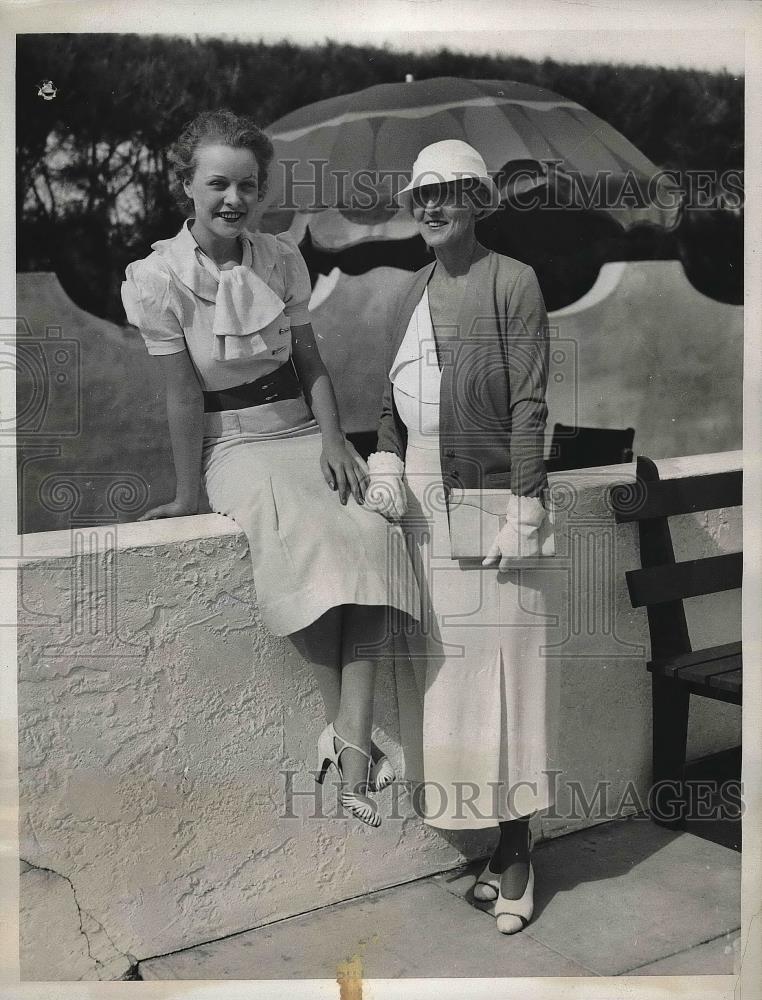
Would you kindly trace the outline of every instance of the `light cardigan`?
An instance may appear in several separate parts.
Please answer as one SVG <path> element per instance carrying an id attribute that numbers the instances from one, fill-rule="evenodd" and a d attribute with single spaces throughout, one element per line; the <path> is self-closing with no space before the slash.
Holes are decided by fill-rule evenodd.
<path id="1" fill-rule="evenodd" d="M 545 397 L 548 371 L 549 336 L 546 310 L 534 271 L 525 264 L 477 245 L 456 324 L 436 334 L 442 370 L 440 397 L 440 460 L 445 488 L 509 488 L 517 495 L 539 496 L 547 485 L 544 461 L 544 435 L 548 411 Z M 391 331 L 387 357 L 387 373 L 391 370 L 408 326 L 434 268 L 434 262 L 416 273 L 400 303 Z M 394 453 L 404 461 L 407 433 L 395 406 L 391 380 L 386 380 L 376 450 Z"/>

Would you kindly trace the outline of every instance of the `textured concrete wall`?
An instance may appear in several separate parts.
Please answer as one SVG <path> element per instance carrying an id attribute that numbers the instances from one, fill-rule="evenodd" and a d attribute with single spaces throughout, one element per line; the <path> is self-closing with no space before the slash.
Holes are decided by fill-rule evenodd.
<path id="1" fill-rule="evenodd" d="M 159 954 L 452 866 L 462 855 L 404 807 L 376 833 L 338 818 L 312 819 L 316 738 L 323 724 L 321 704 L 308 667 L 286 642 L 270 638 L 258 620 L 245 538 L 223 517 L 208 515 L 159 523 L 118 526 L 118 535 L 108 528 L 25 536 L 20 580 L 19 677 L 21 857 L 32 866 L 49 869 L 74 885 L 80 910 L 105 928 L 118 953 L 138 958 Z M 392 750 L 397 742 L 395 699 L 387 667 L 379 679 L 377 740 Z M 294 789 L 309 793 L 292 804 L 297 818 L 284 819 L 285 770 L 296 770 Z M 335 814 L 335 793 L 327 784 L 323 812 Z M 112 966 L 93 940 L 90 947 L 107 970 Z M 85 555 L 68 556 L 78 546 Z"/>
<path id="2" fill-rule="evenodd" d="M 258 620 L 244 536 L 225 517 L 206 516 L 24 536 L 19 571 L 19 697 L 21 856 L 30 867 L 22 876 L 22 907 L 28 927 L 44 926 L 42 907 L 61 907 L 56 923 L 84 944 L 80 954 L 56 978 L 118 978 L 138 959 L 151 957 L 449 867 L 486 851 L 489 838 L 446 837 L 419 823 L 404 792 L 393 811 L 392 790 L 383 793 L 384 826 L 376 832 L 336 817 L 334 791 L 327 789 L 322 820 L 311 816 L 315 741 L 324 722 L 311 671 L 285 641 L 270 638 Z M 572 500 L 567 532 L 578 541 L 562 550 L 556 568 L 563 600 L 549 650 L 560 681 L 559 813 L 537 825 L 547 837 L 580 828 L 604 817 L 569 815 L 569 782 L 579 781 L 589 799 L 599 779 L 611 782 L 610 803 L 627 813 L 634 807 L 620 801 L 630 782 L 645 799 L 650 761 L 650 682 L 643 663 L 647 642 L 645 615 L 629 608 L 622 573 L 638 564 L 633 527 L 615 527 L 604 498 L 607 485 L 633 474 L 627 466 L 564 476 Z M 674 532 L 680 556 L 740 548 L 740 512 L 719 511 L 681 519 Z M 697 704 L 691 719 L 691 753 L 698 756 L 737 742 L 741 714 L 731 706 Z M 739 594 L 729 594 L 714 604 L 688 602 L 695 641 L 728 641 L 740 634 Z M 377 702 L 377 737 L 401 769 L 396 688 L 388 664 L 380 673 Z M 662 476 L 738 467 L 739 453 L 663 461 Z M 294 787 L 309 794 L 294 803 L 295 818 L 284 818 L 284 771 L 294 771 Z M 27 956 L 25 967 L 37 976 L 40 965 Z M 25 948 L 41 935 L 27 931 Z"/>

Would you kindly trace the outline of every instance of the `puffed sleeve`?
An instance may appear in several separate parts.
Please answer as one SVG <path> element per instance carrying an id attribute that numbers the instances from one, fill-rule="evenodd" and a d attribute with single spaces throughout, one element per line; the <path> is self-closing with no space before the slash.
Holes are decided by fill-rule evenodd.
<path id="1" fill-rule="evenodd" d="M 276 236 L 277 246 L 283 268 L 285 283 L 284 310 L 294 326 L 307 324 L 311 322 L 308 306 L 312 291 L 309 272 L 294 237 L 287 231 Z"/>
<path id="2" fill-rule="evenodd" d="M 187 349 L 183 332 L 178 316 L 179 311 L 173 300 L 172 280 L 169 274 L 144 260 L 131 263 L 126 270 L 126 278 L 121 287 L 121 296 L 128 322 L 138 328 L 150 355 L 170 355 Z"/>

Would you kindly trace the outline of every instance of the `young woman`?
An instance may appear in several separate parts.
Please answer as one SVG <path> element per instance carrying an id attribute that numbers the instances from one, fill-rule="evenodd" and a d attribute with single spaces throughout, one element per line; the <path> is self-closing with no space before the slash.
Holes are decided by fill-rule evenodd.
<path id="1" fill-rule="evenodd" d="M 542 499 L 547 485 L 543 461 L 548 351 L 547 317 L 534 271 L 518 261 L 488 251 L 475 239 L 475 220 L 498 206 L 499 195 L 478 152 L 463 141 L 449 140 L 424 147 L 413 166 L 413 180 L 401 194 L 436 260 L 416 274 L 401 301 L 391 335 L 386 389 L 379 431 L 378 452 L 370 457 L 369 503 L 392 520 L 402 518 L 427 611 L 410 642 L 411 666 L 422 668 L 425 817 L 429 824 L 449 830 L 500 827 L 499 843 L 473 890 L 476 899 L 493 903 L 499 931 L 509 934 L 521 930 L 532 917 L 534 876 L 530 860 L 529 815 L 553 804 L 547 764 L 554 735 L 555 700 L 544 655 L 546 571 L 539 569 L 511 569 L 513 557 L 539 555 L 538 532 L 547 514 Z M 447 505 L 462 489 L 506 490 L 506 521 L 482 562 L 452 560 Z"/>
<path id="2" fill-rule="evenodd" d="M 405 548 L 395 544 L 395 528 L 363 505 L 367 467 L 342 432 L 332 383 L 318 352 L 307 307 L 311 291 L 307 268 L 292 237 L 256 233 L 256 209 L 263 196 L 273 149 L 268 137 L 250 120 L 225 110 L 203 113 L 185 127 L 171 152 L 180 200 L 193 211 L 176 236 L 153 244 L 151 255 L 128 266 L 121 294 L 129 321 L 140 329 L 149 353 L 156 356 L 165 376 L 168 425 L 176 473 L 176 497 L 144 514 L 143 519 L 196 514 L 202 477 L 212 509 L 235 519 L 248 536 L 259 615 L 274 635 L 288 635 L 316 669 L 330 723 L 319 738 L 319 781 L 332 762 L 343 779 L 342 801 L 346 809 L 363 822 L 378 827 L 381 818 L 368 790 L 380 788 L 394 778 L 388 761 L 371 742 L 375 660 L 372 650 L 383 643 L 390 607 L 417 617 L 419 598 L 412 573 L 391 573 L 389 554 Z"/>

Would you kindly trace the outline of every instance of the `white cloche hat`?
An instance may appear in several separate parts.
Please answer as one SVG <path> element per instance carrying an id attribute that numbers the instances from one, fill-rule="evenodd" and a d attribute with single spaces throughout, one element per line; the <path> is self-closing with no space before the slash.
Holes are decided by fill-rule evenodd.
<path id="1" fill-rule="evenodd" d="M 483 192 L 477 199 L 477 218 L 484 218 L 498 209 L 500 201 L 500 191 L 489 175 L 483 158 L 476 149 L 464 141 L 456 139 L 447 139 L 428 145 L 420 151 L 413 165 L 411 182 L 397 193 L 397 198 L 400 204 L 409 209 L 411 205 L 413 190 L 426 185 L 443 184 L 467 178 L 475 178 L 480 181 Z"/>

